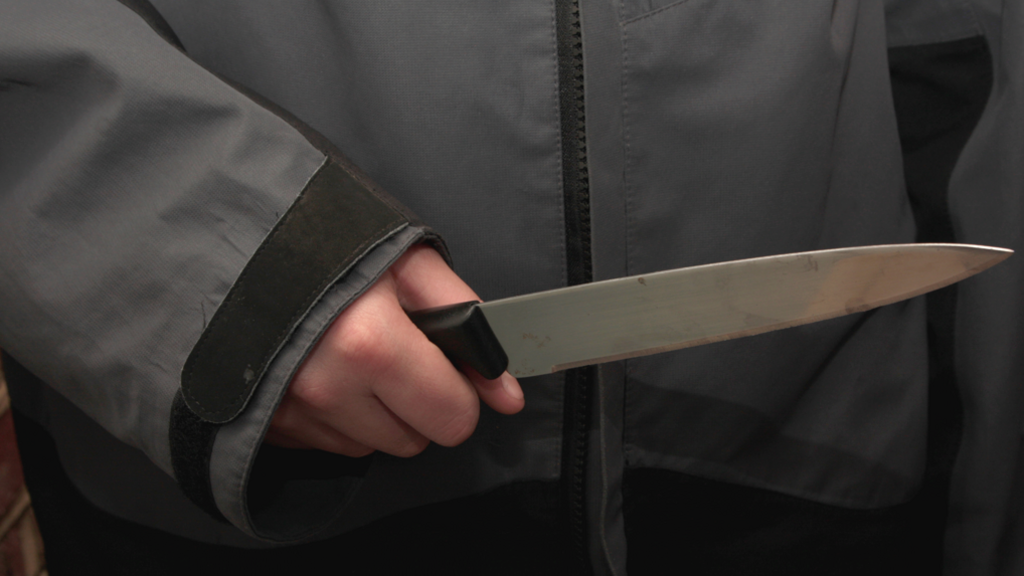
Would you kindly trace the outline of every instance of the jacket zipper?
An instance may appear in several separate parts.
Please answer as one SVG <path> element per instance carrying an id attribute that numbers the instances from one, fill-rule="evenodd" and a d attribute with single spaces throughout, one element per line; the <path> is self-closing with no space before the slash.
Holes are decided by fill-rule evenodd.
<path id="1" fill-rule="evenodd" d="M 586 149 L 583 50 L 579 0 L 556 0 L 556 29 L 558 49 L 562 169 L 568 286 L 593 281 L 592 263 L 589 185 Z M 560 488 L 564 522 L 574 549 L 580 574 L 590 574 L 585 488 L 591 389 L 595 378 L 594 366 L 569 370 L 565 374 L 563 436 Z"/>

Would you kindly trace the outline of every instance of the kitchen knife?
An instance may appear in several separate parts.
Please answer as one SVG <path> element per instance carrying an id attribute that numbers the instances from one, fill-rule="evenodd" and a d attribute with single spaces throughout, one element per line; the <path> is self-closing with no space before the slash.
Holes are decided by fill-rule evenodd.
<path id="1" fill-rule="evenodd" d="M 833 249 L 756 258 L 670 270 L 567 287 L 481 303 L 469 302 L 410 313 L 412 321 L 453 360 L 466 363 L 487 378 L 497 378 L 506 368 L 513 376 L 524 377 L 602 362 L 618 360 L 768 332 L 860 312 L 914 297 L 959 281 L 988 268 L 1010 256 L 1012 250 L 965 244 L 903 244 Z"/>

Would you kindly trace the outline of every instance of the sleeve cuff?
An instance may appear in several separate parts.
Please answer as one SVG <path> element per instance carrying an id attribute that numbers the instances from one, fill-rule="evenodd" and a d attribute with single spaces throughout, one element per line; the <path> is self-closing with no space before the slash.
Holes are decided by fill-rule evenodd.
<path id="1" fill-rule="evenodd" d="M 259 247 L 225 297 L 189 357 L 182 372 L 182 387 L 173 404 L 170 425 L 171 460 L 176 479 L 184 492 L 213 517 L 226 518 L 252 536 L 271 541 L 294 541 L 315 533 L 340 511 L 358 480 L 348 472 L 330 478 L 317 477 L 304 491 L 281 490 L 282 495 L 320 501 L 311 507 L 284 496 L 289 505 L 282 508 L 261 489 L 258 510 L 251 513 L 246 494 L 250 476 L 267 425 L 295 370 L 332 320 L 414 242 L 437 239 L 386 196 L 344 166 L 328 160 L 314 175 L 298 198 Z"/>

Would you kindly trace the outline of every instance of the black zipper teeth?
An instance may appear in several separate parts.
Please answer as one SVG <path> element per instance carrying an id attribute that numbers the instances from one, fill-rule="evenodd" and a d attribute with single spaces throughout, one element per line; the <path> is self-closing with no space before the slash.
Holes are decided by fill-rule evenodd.
<path id="1" fill-rule="evenodd" d="M 556 22 L 558 41 L 560 110 L 562 149 L 563 192 L 565 207 L 567 278 L 569 286 L 593 281 L 591 246 L 590 200 L 586 148 L 583 51 L 581 23 L 578 0 L 559 0 L 556 4 Z M 591 573 L 587 545 L 587 528 L 585 487 L 590 395 L 594 374 L 592 367 L 569 370 L 565 376 L 565 396 L 562 468 L 562 493 L 566 523 L 578 561 L 580 573 Z"/>

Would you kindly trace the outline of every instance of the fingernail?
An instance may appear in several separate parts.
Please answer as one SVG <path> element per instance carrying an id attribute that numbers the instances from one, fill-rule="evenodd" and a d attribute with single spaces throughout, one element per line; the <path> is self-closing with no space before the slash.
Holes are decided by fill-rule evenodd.
<path id="1" fill-rule="evenodd" d="M 502 385 L 505 391 L 512 397 L 517 400 L 522 400 L 524 396 L 523 392 L 517 381 L 510 375 L 506 371 L 501 377 Z"/>

